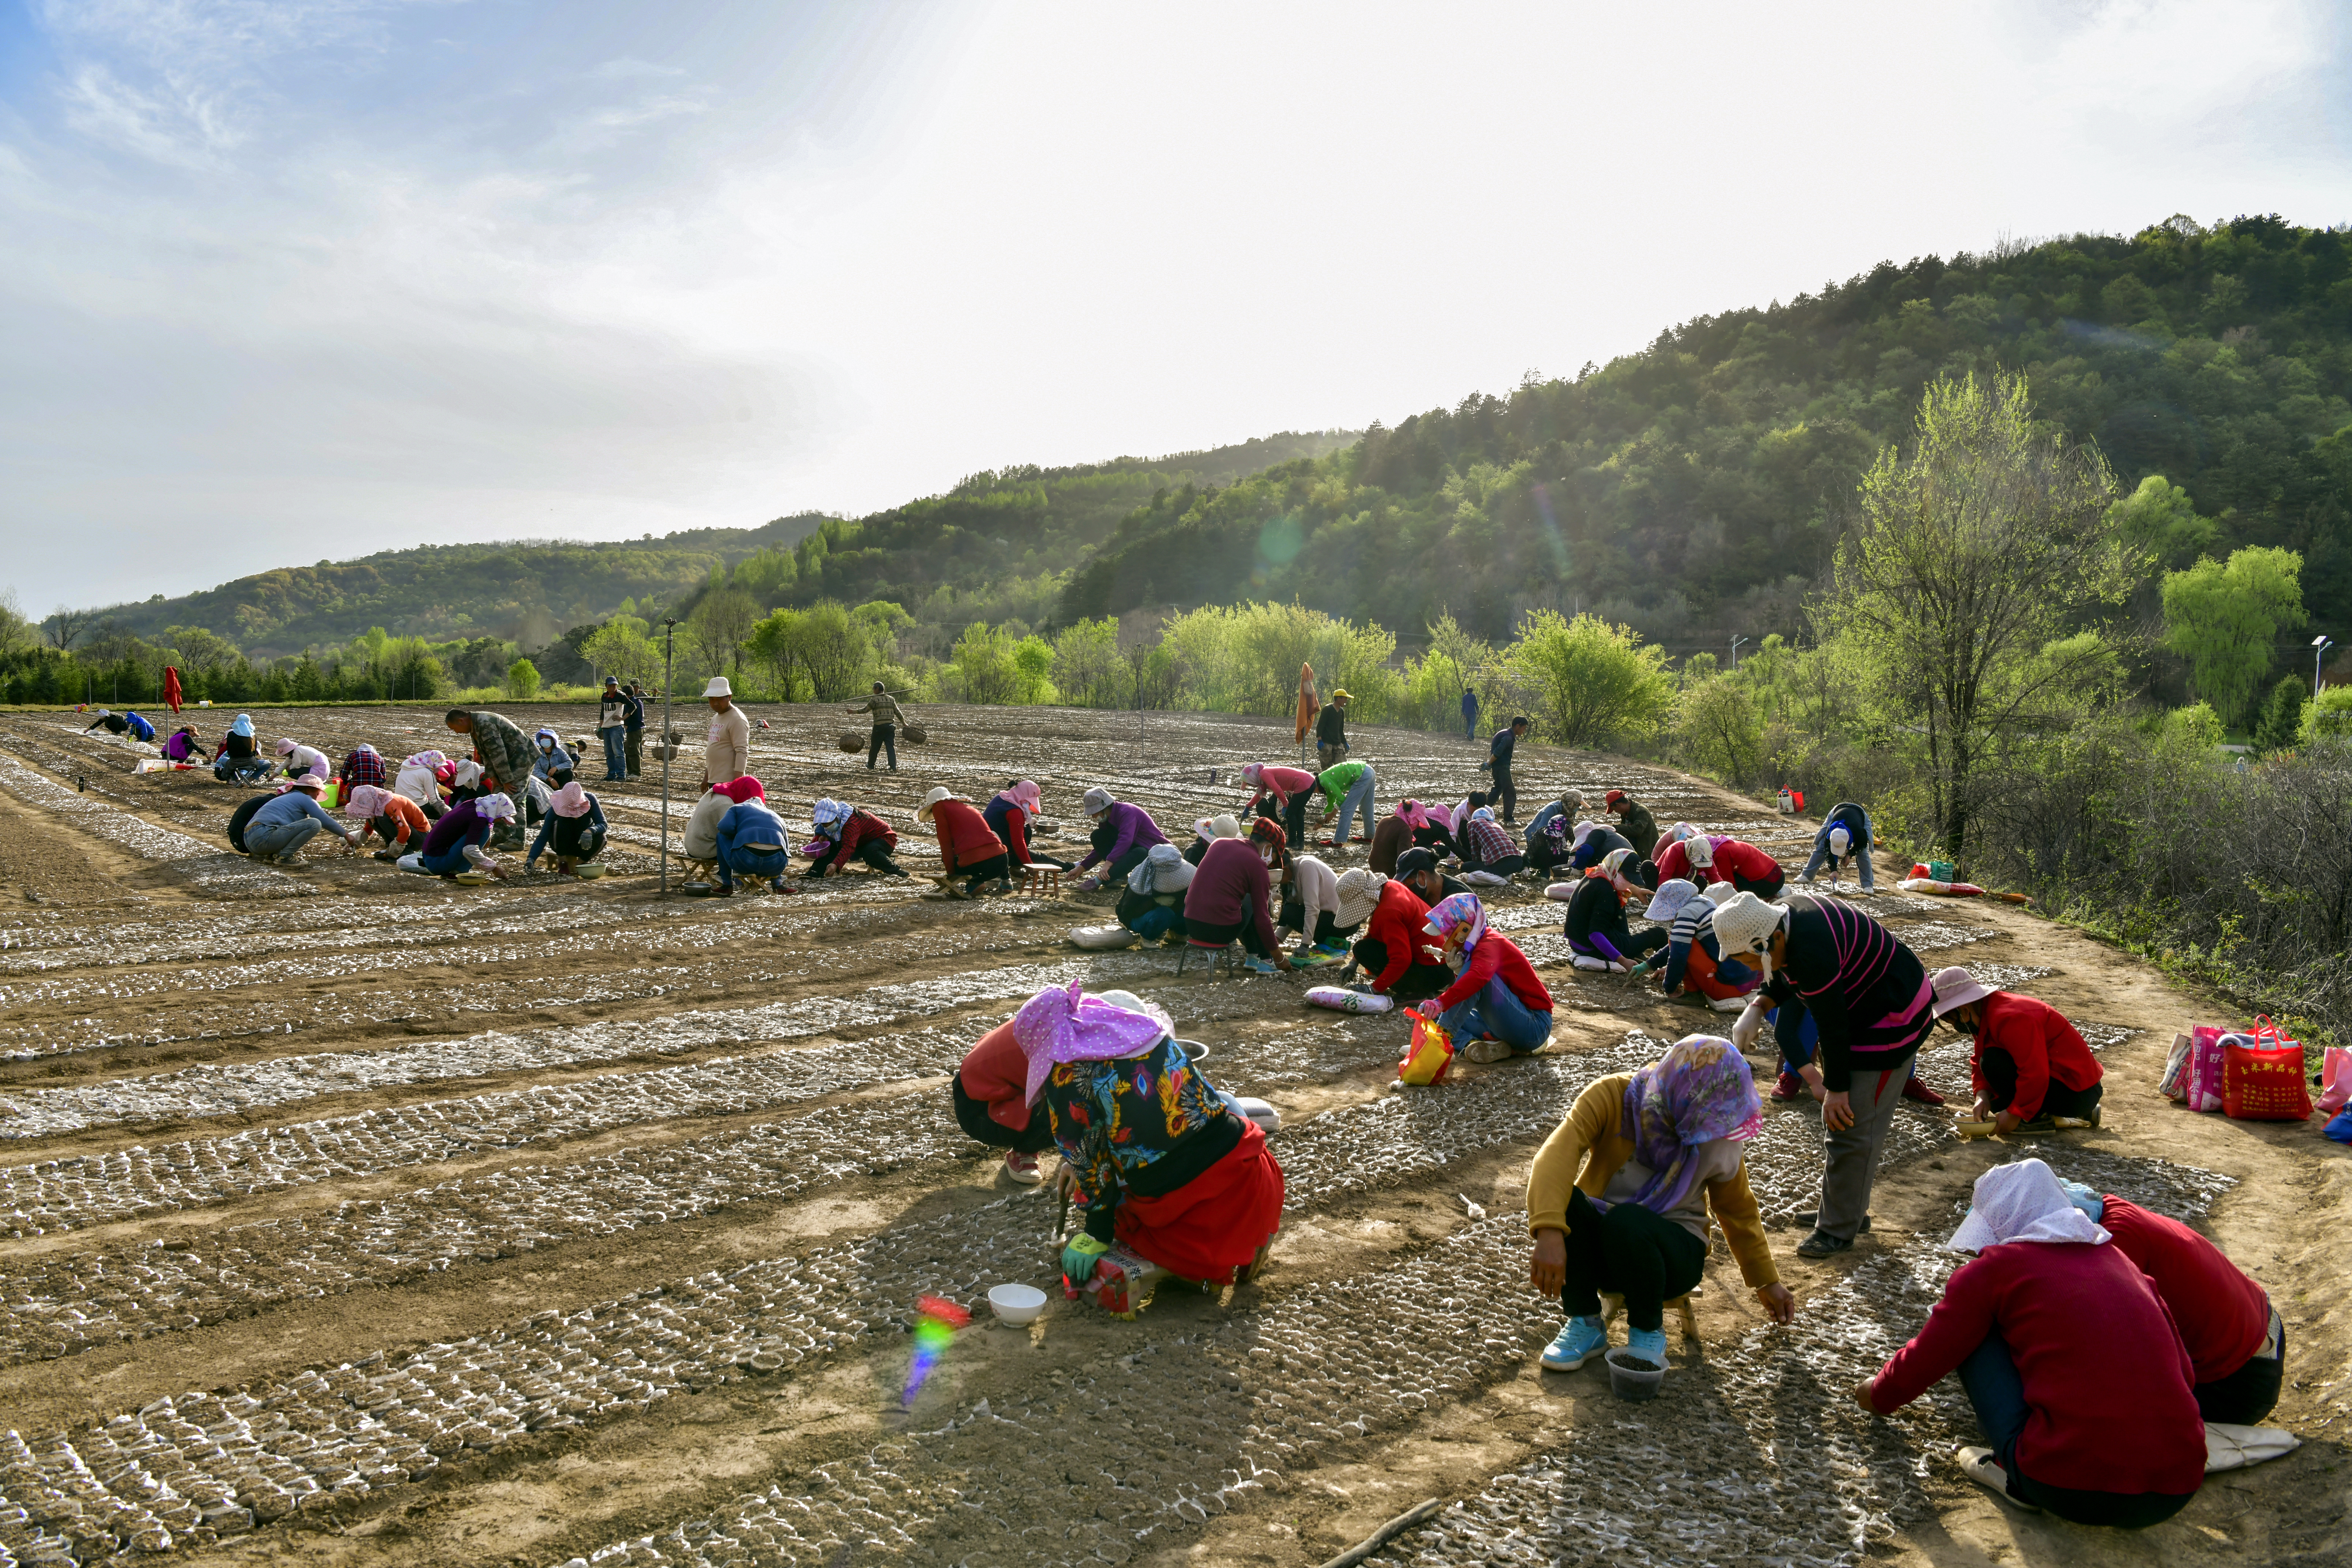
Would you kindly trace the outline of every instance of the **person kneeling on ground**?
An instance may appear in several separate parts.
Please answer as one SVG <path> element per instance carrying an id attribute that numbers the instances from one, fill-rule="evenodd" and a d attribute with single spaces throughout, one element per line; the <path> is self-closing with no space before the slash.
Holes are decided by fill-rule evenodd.
<path id="1" fill-rule="evenodd" d="M 1361 968 L 1370 991 L 1405 1002 L 1423 1001 L 1440 995 L 1454 980 L 1453 972 L 1436 959 L 1425 929 L 1430 907 L 1405 880 L 1352 870 L 1341 879 L 1343 909 L 1350 911 L 1369 897 L 1370 901 L 1367 934 L 1353 945 L 1350 965 L 1339 977 L 1344 984 Z M 1346 879 L 1360 875 L 1366 879 L 1351 886 Z"/>
<path id="2" fill-rule="evenodd" d="M 1703 893 L 1686 879 L 1676 879 L 1662 883 L 1645 912 L 1646 919 L 1667 921 L 1665 948 L 1654 951 L 1634 972 L 1637 977 L 1659 970 L 1663 994 L 1672 997 L 1686 987 L 1718 1011 L 1743 1011 L 1746 998 L 1760 984 L 1761 974 L 1744 963 L 1722 959 L 1712 925 L 1718 900 L 1737 894 L 1729 884 L 1715 884 Z M 1795 1096 L 1775 1094 L 1782 1100 Z"/>
<path id="3" fill-rule="evenodd" d="M 984 882 L 998 892 L 1010 890 L 1011 857 L 1004 844 L 989 826 L 981 812 L 943 787 L 934 787 L 927 795 L 917 812 L 917 823 L 931 826 L 938 837 L 941 862 L 941 885 L 950 898 L 974 898 Z M 959 876 L 966 879 L 961 892 L 947 884 Z"/>
<path id="4" fill-rule="evenodd" d="M 1382 876 L 1393 875 L 1397 858 L 1416 843 L 1418 832 L 1429 823 L 1428 814 L 1417 800 L 1406 799 L 1398 803 L 1389 816 L 1381 821 L 1370 840 L 1367 864 L 1370 869 Z"/>
<path id="5" fill-rule="evenodd" d="M 1008 1178 L 1022 1185 L 1036 1185 L 1043 1180 L 1037 1156 L 1055 1144 L 1051 1115 L 1034 1100 L 1027 1083 L 1028 1060 L 1017 1038 L 1013 1021 L 1010 1019 L 983 1034 L 962 1060 L 950 1083 L 955 1120 L 966 1133 L 986 1146 L 1004 1150 L 1003 1165 Z"/>
<path id="6" fill-rule="evenodd" d="M 1612 853 L 1613 865 L 1598 865 L 1585 874 L 1570 897 L 1563 926 L 1577 969 L 1629 971 L 1646 955 L 1668 944 L 1667 930 L 1654 926 L 1636 935 L 1630 931 L 1622 900 L 1633 886 L 1622 878 L 1622 866 L 1633 857 L 1630 846 Z"/>
<path id="7" fill-rule="evenodd" d="M 558 768 L 551 778 L 555 786 L 550 796 L 549 812 L 525 860 L 525 870 L 532 870 L 541 852 L 551 849 L 556 878 L 572 878 L 579 865 L 593 858 L 608 840 L 609 828 L 596 796 L 587 792 L 570 770 Z"/>
<path id="8" fill-rule="evenodd" d="M 1750 1068 L 1728 1041 L 1696 1034 L 1675 1043 L 1659 1061 L 1636 1071 L 1605 1076 L 1587 1086 L 1534 1159 L 1528 1187 L 1528 1228 L 1535 1243 L 1530 1279 L 1538 1292 L 1559 1300 L 1569 1318 L 1539 1359 L 1546 1370 L 1576 1371 L 1608 1348 L 1600 1293 L 1622 1294 L 1632 1352 L 1663 1370 L 1666 1364 L 1663 1306 L 1698 1286 L 1706 1255 L 1709 1219 L 1720 1225 L 1743 1277 L 1775 1323 L 1792 1321 L 1797 1301 L 1778 1276 L 1744 1164 L 1744 1144 L 1761 1131 L 1761 1109 Z"/>
<path id="9" fill-rule="evenodd" d="M 404 847 L 421 844 L 430 828 L 426 818 L 414 802 L 378 785 L 358 784 L 342 800 L 341 811 L 362 823 L 355 841 L 362 845 L 371 831 L 382 838 L 385 847 L 375 855 L 379 860 L 395 861 Z"/>
<path id="10" fill-rule="evenodd" d="M 1465 892 L 1444 899 L 1430 910 L 1423 930 L 1437 939 L 1447 964 L 1460 966 L 1456 980 L 1437 998 L 1438 1022 L 1451 1034 L 1465 1059 L 1484 1064 L 1538 1050 L 1549 1039 L 1554 1002 L 1520 949 L 1507 938 L 1487 930 L 1484 906 L 1475 894 Z"/>
<path id="11" fill-rule="evenodd" d="M 1497 822 L 1492 809 L 1481 806 L 1472 813 L 1460 843 L 1465 880 L 1474 886 L 1497 886 L 1528 864 L 1521 842 Z"/>
<path id="12" fill-rule="evenodd" d="M 1432 849 L 1417 847 L 1400 856 L 1397 867 L 1397 879 L 1404 883 L 1419 897 L 1425 907 L 1433 907 L 1443 899 L 1470 890 L 1465 883 L 1440 870 L 1435 853 Z"/>
<path id="13" fill-rule="evenodd" d="M 403 870 L 448 879 L 470 869 L 504 880 L 508 875 L 485 847 L 502 823 L 512 823 L 517 810 L 511 797 L 499 791 L 456 802 L 435 824 L 419 848 L 397 862 Z"/>
<path id="14" fill-rule="evenodd" d="M 1934 1015 L 1973 1041 L 1970 1064 L 1975 1121 L 1993 1120 L 2004 1134 L 2027 1127 L 2046 1131 L 2055 1116 L 2100 1121 L 2103 1068 L 2077 1030 L 2056 1009 L 2034 997 L 1998 991 L 1976 981 L 1966 968 L 1955 966 L 1939 971 L 1931 980 Z"/>
<path id="15" fill-rule="evenodd" d="M 210 757 L 201 745 L 199 733 L 193 726 L 184 726 L 178 728 L 163 743 L 161 752 L 166 760 L 184 763 L 195 760 L 211 761 Z"/>
<path id="16" fill-rule="evenodd" d="M 1097 786 L 1084 792 L 1081 809 L 1092 825 L 1089 853 L 1076 867 L 1082 873 L 1100 863 L 1102 870 L 1076 883 L 1078 891 L 1092 891 L 1114 881 L 1125 880 L 1153 847 L 1169 842 L 1149 813 L 1139 806 L 1116 800 L 1108 789 Z"/>
<path id="17" fill-rule="evenodd" d="M 909 874 L 890 857 L 898 837 L 885 820 L 845 802 L 822 797 L 814 803 L 813 820 L 821 843 L 811 868 L 812 876 L 840 875 L 850 861 L 856 858 L 879 874 L 905 878 Z"/>
<path id="18" fill-rule="evenodd" d="M 756 780 L 750 780 L 751 790 L 740 792 L 733 805 L 720 817 L 716 829 L 718 884 L 721 896 L 732 894 L 735 873 L 767 880 L 772 892 L 780 894 L 798 890 L 786 882 L 784 875 L 790 865 L 789 838 L 782 819 L 770 808 Z M 739 776 L 733 784 L 741 786 L 747 780 Z"/>
<path id="19" fill-rule="evenodd" d="M 993 797 L 982 813 L 983 820 L 1008 849 L 1013 867 L 1043 867 L 1069 872 L 1075 864 L 1051 856 L 1035 855 L 1029 840 L 1030 827 L 1041 814 L 1041 791 L 1033 780 L 1016 780 Z"/>
<path id="20" fill-rule="evenodd" d="M 268 778 L 274 766 L 259 755 L 252 720 L 248 714 L 240 713 L 233 721 L 215 761 L 215 774 L 217 779 L 250 784 Z"/>
<path id="21" fill-rule="evenodd" d="M 2111 1236 L 2112 1243 L 2150 1279 L 2173 1321 L 2191 1362 L 2194 1396 L 2203 1421 L 2224 1425 L 2256 1426 L 2274 1408 L 2283 1387 L 2284 1327 L 2263 1288 L 2234 1265 L 2214 1244 L 2184 1224 L 2075 1182 L 2061 1181 L 2072 1203 Z"/>
<path id="22" fill-rule="evenodd" d="M 1875 891 L 1872 858 L 1873 828 L 1866 812 L 1858 805 L 1847 801 L 1833 807 L 1817 833 L 1811 856 L 1797 880 L 1802 885 L 1811 885 L 1817 873 L 1825 864 L 1829 870 L 1832 888 L 1836 887 L 1843 866 L 1850 861 L 1855 865 L 1863 892 Z"/>
<path id="23" fill-rule="evenodd" d="M 747 775 L 710 785 L 697 801 L 687 820 L 682 833 L 681 854 L 697 878 L 715 875 L 719 855 L 717 837 L 719 824 L 732 807 L 745 799 L 765 798 L 758 779 Z M 706 882 L 693 881 L 688 886 L 708 886 Z"/>
<path id="24" fill-rule="evenodd" d="M 247 821 L 242 830 L 247 854 L 257 859 L 274 859 L 279 865 L 299 864 L 301 847 L 324 827 L 343 839 L 348 847 L 356 847 L 362 835 L 347 829 L 318 804 L 325 781 L 307 773 L 291 781 L 284 792 L 264 803 Z"/>
<path id="25" fill-rule="evenodd" d="M 381 754 L 373 746 L 362 742 L 354 746 L 347 754 L 338 773 L 345 795 L 353 788 L 362 785 L 384 786 L 389 782 L 386 765 Z"/>
<path id="26" fill-rule="evenodd" d="M 2081 1524 L 2144 1528 L 2178 1514 L 2202 1484 L 2207 1448 L 2189 1353 L 2155 1286 L 2103 1227 L 2075 1207 L 2046 1163 L 2032 1158 L 1994 1167 L 1977 1179 L 1970 1211 L 1947 1247 L 1978 1256 L 1953 1273 L 1922 1329 L 1853 1394 L 1864 1408 L 1885 1416 L 1920 1396 L 1947 1373 L 1957 1372 L 1990 1447 L 1961 1447 L 1957 1457 L 1968 1477 L 2006 1499 Z"/>
<path id="27" fill-rule="evenodd" d="M 1119 922 L 1147 941 L 1159 940 L 1171 945 L 1181 944 L 1184 937 L 1182 900 L 1195 875 L 1195 869 L 1171 844 L 1153 845 L 1144 860 L 1129 872 L 1114 913 Z"/>
<path id="28" fill-rule="evenodd" d="M 330 774 L 329 759 L 322 751 L 289 738 L 280 738 L 274 748 L 289 778 L 314 772 L 323 782 Z"/>
<path id="29" fill-rule="evenodd" d="M 90 724 L 85 726 L 85 734 L 102 727 L 114 736 L 127 736 L 131 727 L 125 716 L 113 714 L 110 710 L 100 708 Z"/>
<path id="30" fill-rule="evenodd" d="M 1056 1182 L 1084 1209 L 1083 1231 L 1065 1245 L 1061 1266 L 1073 1289 L 1086 1285 L 1114 1244 L 1179 1278 L 1221 1284 L 1254 1275 L 1279 1225 L 1285 1182 L 1261 1129 L 1214 1088 L 1175 1042 L 1166 1013 L 1124 991 L 1088 996 L 1075 984 L 1040 993 L 1016 1012 L 1012 1027 L 1028 1064 L 1023 1092 L 1046 1108 L 1062 1163 Z M 1139 1301 L 1105 1302 L 1115 1310 L 1132 1310 Z M 1229 847 L 1256 860 L 1237 839 Z"/>
<path id="31" fill-rule="evenodd" d="M 1272 885 L 1265 861 L 1251 842 L 1242 839 L 1232 817 L 1223 816 L 1201 824 L 1211 841 L 1199 862 L 1183 900 L 1187 939 L 1199 945 L 1223 947 L 1239 939 L 1245 952 L 1244 965 L 1259 974 L 1291 969 L 1290 961 L 1278 952 L 1273 921 Z"/>

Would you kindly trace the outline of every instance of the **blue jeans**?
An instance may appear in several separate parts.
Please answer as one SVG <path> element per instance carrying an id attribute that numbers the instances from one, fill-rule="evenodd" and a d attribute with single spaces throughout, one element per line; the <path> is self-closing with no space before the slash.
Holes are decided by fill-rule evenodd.
<path id="1" fill-rule="evenodd" d="M 719 886 L 731 889 L 734 872 L 772 881 L 780 879 L 790 865 L 789 852 L 782 848 L 764 850 L 739 847 L 720 858 L 719 864 Z"/>
<path id="2" fill-rule="evenodd" d="M 1334 847 L 1347 844 L 1351 818 L 1360 814 L 1363 838 L 1369 839 L 1373 836 L 1376 807 L 1374 797 L 1375 778 L 1370 765 L 1366 764 L 1363 772 L 1349 787 L 1341 802 L 1334 831 Z"/>
<path id="3" fill-rule="evenodd" d="M 249 854 L 257 859 L 292 855 L 321 830 L 321 825 L 315 818 L 305 816 L 293 822 L 246 827 L 244 837 Z"/>
<path id="4" fill-rule="evenodd" d="M 1874 876 L 1870 853 L 1871 827 L 1866 819 L 1859 834 L 1853 834 L 1849 824 L 1851 858 L 1856 868 L 1861 887 L 1866 890 L 1874 890 Z M 1800 877 L 1801 880 L 1811 881 L 1818 871 L 1829 866 L 1831 859 L 1828 844 L 1828 829 L 1825 826 L 1817 835 L 1811 856 Z"/>
<path id="5" fill-rule="evenodd" d="M 464 855 L 465 846 L 459 845 L 442 854 L 428 856 L 419 853 L 419 873 L 443 877 L 452 876 L 472 869 L 471 864 Z"/>
<path id="6" fill-rule="evenodd" d="M 1465 740 L 1472 742 L 1476 741 L 1477 718 L 1475 711 L 1465 712 L 1464 719 L 1465 729 Z"/>
<path id="7" fill-rule="evenodd" d="M 625 743 L 626 729 L 623 726 L 615 726 L 599 731 L 603 741 L 608 782 L 625 782 L 627 772 Z"/>
<path id="8" fill-rule="evenodd" d="M 1519 1053 L 1532 1052 L 1547 1042 L 1552 1027 L 1552 1014 L 1549 1011 L 1538 1012 L 1528 1008 L 1498 975 L 1477 994 L 1445 1010 L 1438 1020 L 1458 1042 L 1491 1035 Z"/>

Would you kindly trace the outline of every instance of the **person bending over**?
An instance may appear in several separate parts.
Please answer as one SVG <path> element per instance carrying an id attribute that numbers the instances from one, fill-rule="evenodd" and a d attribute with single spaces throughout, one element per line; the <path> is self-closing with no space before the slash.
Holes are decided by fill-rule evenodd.
<path id="1" fill-rule="evenodd" d="M 1818 871 L 1827 866 L 1833 889 L 1844 866 L 1850 862 L 1855 866 L 1863 892 L 1875 891 L 1872 858 L 1873 828 L 1867 814 L 1859 805 L 1848 802 L 1834 806 L 1816 834 L 1811 856 L 1798 879 L 1801 885 L 1811 885 Z"/>
<path id="2" fill-rule="evenodd" d="M 1170 843 L 1153 845 L 1143 860 L 1131 870 L 1123 883 L 1114 915 L 1120 923 L 1147 941 L 1160 941 L 1171 945 L 1181 944 L 1184 938 L 1182 900 L 1195 875 L 1195 868 Z"/>
<path id="3" fill-rule="evenodd" d="M 989 1147 L 1003 1150 L 1003 1166 L 1008 1178 L 1020 1185 L 1035 1185 L 1044 1180 L 1037 1156 L 1055 1145 L 1051 1115 L 1033 1098 L 1027 1083 L 1028 1060 L 1018 1041 L 1012 1018 L 983 1034 L 962 1060 L 951 1080 L 952 1105 L 957 1122 L 971 1138 Z"/>
<path id="4" fill-rule="evenodd" d="M 1074 863 L 1034 852 L 1029 837 L 1032 826 L 1041 815 L 1041 794 L 1039 784 L 1025 779 L 1012 782 L 992 798 L 982 813 L 985 823 L 1008 849 L 1013 867 L 1038 866 L 1066 871 L 1074 869 Z"/>
<path id="5" fill-rule="evenodd" d="M 294 778 L 283 792 L 264 803 L 246 823 L 242 834 L 249 857 L 285 865 L 299 864 L 301 847 L 324 827 L 343 839 L 348 847 L 356 847 L 362 835 L 347 829 L 318 803 L 325 783 L 317 775 L 306 773 Z"/>
<path id="6" fill-rule="evenodd" d="M 1317 774 L 1299 768 L 1275 763 L 1245 763 L 1241 770 L 1242 781 L 1253 787 L 1253 795 L 1243 804 L 1242 812 L 1245 814 L 1269 801 L 1278 811 L 1287 838 L 1290 842 L 1304 842 L 1307 837 L 1306 806 L 1315 789 Z"/>
<path id="7" fill-rule="evenodd" d="M 1651 859 L 1659 837 L 1659 829 L 1653 815 L 1643 806 L 1622 790 L 1612 789 L 1604 796 L 1604 812 L 1619 816 L 1619 831 L 1633 847 L 1641 858 Z"/>
<path id="8" fill-rule="evenodd" d="M 1327 810 L 1337 814 L 1333 828 L 1333 847 L 1343 848 L 1348 842 L 1352 825 L 1360 821 L 1361 835 L 1368 842 L 1374 835 L 1376 811 L 1374 770 L 1367 761 L 1346 761 L 1328 768 L 1314 777 L 1313 789 L 1324 796 Z M 1302 835 L 1291 833 L 1292 842 L 1303 842 Z"/>
<path id="9" fill-rule="evenodd" d="M 487 847 L 499 825 L 513 822 L 516 809 L 511 797 L 499 791 L 457 801 L 436 821 L 420 847 L 397 862 L 403 870 L 448 879 L 471 870 L 503 880 L 508 875 Z"/>
<path id="10" fill-rule="evenodd" d="M 940 844 L 942 886 L 950 898 L 975 898 L 983 884 L 990 884 L 993 891 L 1009 891 L 1010 855 L 1004 844 L 988 826 L 981 812 L 943 787 L 935 787 L 927 795 L 916 816 L 919 823 L 933 827 Z M 946 884 L 960 877 L 966 879 L 961 891 Z"/>
<path id="11" fill-rule="evenodd" d="M 1257 847 L 1236 835 L 1216 837 L 1204 851 L 1184 896 L 1184 915 L 1188 939 L 1200 945 L 1223 946 L 1239 940 L 1246 955 L 1245 965 L 1256 973 L 1268 973 L 1291 969 L 1290 961 L 1278 951 L 1273 921 L 1272 885 L 1265 862 Z M 1233 826 L 1230 817 L 1218 819 L 1216 826 Z"/>
<path id="12" fill-rule="evenodd" d="M 1630 846 L 1612 854 L 1612 864 L 1594 866 L 1577 884 L 1569 900 L 1563 927 L 1578 968 L 1630 971 L 1650 953 L 1668 945 L 1669 932 L 1662 927 L 1651 927 L 1637 935 L 1631 931 L 1624 910 L 1624 898 L 1646 893 L 1623 878 L 1622 868 L 1633 856 Z"/>
<path id="13" fill-rule="evenodd" d="M 905 878 L 909 874 L 891 858 L 898 837 L 886 821 L 848 803 L 823 797 L 815 802 L 813 817 L 820 843 L 810 870 L 813 876 L 839 875 L 852 860 L 859 860 L 879 874 Z"/>
<path id="14" fill-rule="evenodd" d="M 1149 813 L 1139 806 L 1116 800 L 1108 790 L 1098 786 L 1088 789 L 1082 798 L 1082 811 L 1091 823 L 1090 851 L 1076 868 L 1083 873 L 1100 864 L 1102 870 L 1077 882 L 1077 890 L 1089 891 L 1129 877 L 1153 847 L 1169 842 Z"/>
<path id="15" fill-rule="evenodd" d="M 739 800 L 719 819 L 716 828 L 718 886 L 721 896 L 731 895 L 736 874 L 766 880 L 772 892 L 782 894 L 796 890 L 784 879 L 790 866 L 789 837 L 782 819 L 765 802 L 763 788 Z"/>
<path id="16" fill-rule="evenodd" d="M 1360 969 L 1371 992 L 1408 1003 L 1438 997 L 1454 980 L 1454 973 L 1439 959 L 1426 930 L 1430 907 L 1403 879 L 1387 879 L 1365 872 L 1368 879 L 1353 896 L 1372 898 L 1365 935 L 1353 944 L 1350 966 L 1339 976 L 1344 984 Z"/>

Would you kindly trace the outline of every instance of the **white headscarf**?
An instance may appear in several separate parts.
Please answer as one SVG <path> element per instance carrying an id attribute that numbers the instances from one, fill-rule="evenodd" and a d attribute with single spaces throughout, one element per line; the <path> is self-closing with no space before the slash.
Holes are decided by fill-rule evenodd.
<path id="1" fill-rule="evenodd" d="M 512 820 L 516 815 L 516 805 L 510 796 L 503 793 L 494 793 L 476 798 L 475 804 L 478 815 L 492 820 Z"/>
<path id="2" fill-rule="evenodd" d="M 1970 1211 L 1947 1245 L 1948 1250 L 1979 1253 L 1990 1246 L 2020 1242 L 2105 1244 L 2111 1235 L 2075 1206 L 2049 1166 L 2040 1159 L 2028 1159 L 1993 1167 L 1979 1176 L 1975 1184 Z"/>

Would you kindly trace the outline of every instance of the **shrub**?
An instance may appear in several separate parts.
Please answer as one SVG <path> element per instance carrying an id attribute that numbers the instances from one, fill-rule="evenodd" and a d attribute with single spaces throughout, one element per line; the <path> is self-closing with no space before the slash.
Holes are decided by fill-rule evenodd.
<path id="1" fill-rule="evenodd" d="M 1531 611 L 1519 625 L 1517 639 L 1504 656 L 1509 673 L 1535 693 L 1549 731 L 1545 738 L 1558 744 L 1590 746 L 1615 738 L 1639 739 L 1654 733 L 1670 711 L 1675 685 L 1664 668 L 1664 650 L 1643 644 L 1632 628 L 1610 624 L 1589 613 L 1569 621 L 1551 609 Z"/>

